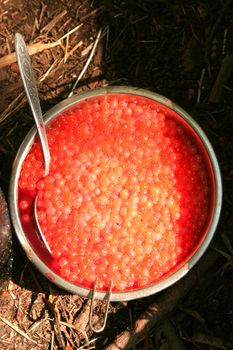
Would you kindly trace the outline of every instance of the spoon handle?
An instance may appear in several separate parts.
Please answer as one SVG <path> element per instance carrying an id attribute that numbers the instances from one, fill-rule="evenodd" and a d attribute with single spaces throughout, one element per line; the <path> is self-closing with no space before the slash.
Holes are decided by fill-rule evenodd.
<path id="1" fill-rule="evenodd" d="M 50 159 L 50 155 L 45 127 L 42 114 L 39 98 L 35 80 L 34 73 L 32 69 L 31 60 L 24 40 L 21 34 L 17 33 L 15 35 L 15 43 L 16 53 L 19 69 L 24 86 L 25 90 L 33 115 L 37 128 L 42 148 L 44 159 L 44 164 L 45 170 L 44 172 L 45 176 L 49 174 Z"/>

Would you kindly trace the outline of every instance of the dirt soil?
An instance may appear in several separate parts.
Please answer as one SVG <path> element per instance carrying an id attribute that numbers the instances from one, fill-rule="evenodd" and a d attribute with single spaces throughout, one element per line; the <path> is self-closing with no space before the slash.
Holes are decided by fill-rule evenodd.
<path id="1" fill-rule="evenodd" d="M 201 126 L 209 138 L 216 152 L 222 172 L 224 194 L 221 219 L 213 241 L 205 254 L 209 263 L 208 269 L 199 273 L 198 266 L 196 280 L 185 293 L 178 282 L 178 298 L 165 307 L 161 302 L 172 288 L 151 297 L 123 303 L 111 303 L 105 332 L 94 334 L 88 325 L 89 301 L 60 289 L 43 277 L 30 263 L 21 249 L 14 233 L 7 266 L 0 274 L 2 279 L 0 290 L 0 348 L 5 350 L 50 349 L 105 349 L 111 343 L 111 349 L 123 349 L 196 350 L 233 349 L 233 221 L 232 217 L 233 197 L 232 191 L 233 171 L 233 146 L 232 142 L 233 108 L 233 2 L 229 0 L 204 1 L 132 0 L 125 1 L 115 0 L 59 0 L 0 0 L 0 185 L 7 199 L 12 165 L 19 146 L 34 122 L 24 94 L 17 64 L 12 54 L 14 50 L 14 34 L 19 31 L 36 52 L 31 57 L 36 75 L 43 112 L 69 95 L 90 54 L 100 29 L 102 34 L 89 64 L 73 93 L 102 86 L 113 85 L 125 85 L 141 87 L 165 95 L 188 111 Z M 162 311 L 161 316 L 157 321 L 156 312 L 150 316 L 150 327 L 140 329 L 138 337 L 137 318 L 150 305 L 157 302 Z M 128 344 L 123 347 L 112 345 L 113 340 L 124 330 L 129 330 Z M 105 302 L 96 301 L 94 322 L 98 325 L 103 320 Z"/>

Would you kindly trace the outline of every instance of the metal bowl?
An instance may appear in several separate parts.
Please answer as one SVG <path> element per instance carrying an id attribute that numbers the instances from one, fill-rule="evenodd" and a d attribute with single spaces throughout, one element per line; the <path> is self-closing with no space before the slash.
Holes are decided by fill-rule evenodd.
<path id="1" fill-rule="evenodd" d="M 109 292 L 97 291 L 70 283 L 58 275 L 51 267 L 49 260 L 49 254 L 44 248 L 38 235 L 36 233 L 34 237 L 28 237 L 21 225 L 18 208 L 18 181 L 22 165 L 34 141 L 36 133 L 35 127 L 28 133 L 19 149 L 13 165 L 10 186 L 10 210 L 13 224 L 19 240 L 28 257 L 33 263 L 48 279 L 69 292 L 78 294 L 84 297 L 95 297 L 100 300 L 107 299 L 114 301 L 118 301 L 129 300 L 147 296 L 156 293 L 173 284 L 185 275 L 196 263 L 205 252 L 214 234 L 219 218 L 221 208 L 222 194 L 222 188 L 220 171 L 216 157 L 212 147 L 207 137 L 198 124 L 193 120 L 189 114 L 168 99 L 162 96 L 152 92 L 136 88 L 126 87 L 107 87 L 92 90 L 74 96 L 56 105 L 49 111 L 44 116 L 46 124 L 62 112 L 73 107 L 78 103 L 92 97 L 111 94 L 127 94 L 141 96 L 159 102 L 176 114 L 179 120 L 194 136 L 202 149 L 210 175 L 212 198 L 212 204 L 207 225 L 203 236 L 196 245 L 194 250 L 190 253 L 188 257 L 171 272 L 158 282 L 144 288 L 136 289 L 124 292 L 112 292 L 110 296 Z"/>
<path id="2" fill-rule="evenodd" d="M 4 286 L 3 281 L 7 280 L 7 276 L 10 274 L 12 262 L 12 243 L 11 228 L 8 208 L 4 195 L 0 187 L 0 291 Z"/>

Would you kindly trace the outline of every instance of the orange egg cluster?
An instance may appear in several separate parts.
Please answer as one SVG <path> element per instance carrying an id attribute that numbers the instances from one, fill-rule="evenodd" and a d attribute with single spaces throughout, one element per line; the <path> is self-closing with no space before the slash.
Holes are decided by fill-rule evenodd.
<path id="1" fill-rule="evenodd" d="M 22 223 L 33 221 L 32 206 L 32 198 L 38 197 L 38 213 L 40 225 L 50 247 L 59 274 L 66 279 L 82 286 L 93 287 L 94 281 L 98 279 L 98 289 L 102 290 L 107 289 L 112 280 L 114 290 L 122 291 L 147 286 L 157 281 L 185 258 L 200 237 L 207 218 L 209 203 L 209 192 L 208 176 L 202 153 L 181 124 L 176 121 L 171 113 L 160 104 L 142 97 L 127 95 L 109 95 L 90 99 L 58 116 L 47 128 L 48 141 L 51 153 L 51 166 L 49 175 L 43 178 L 43 159 L 38 139 L 33 145 L 23 164 L 19 181 L 19 207 Z"/>

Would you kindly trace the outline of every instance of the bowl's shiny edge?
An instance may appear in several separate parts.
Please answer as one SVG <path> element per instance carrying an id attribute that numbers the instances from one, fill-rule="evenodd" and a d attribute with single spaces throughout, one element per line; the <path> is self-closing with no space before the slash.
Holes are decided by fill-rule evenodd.
<path id="1" fill-rule="evenodd" d="M 113 292 L 111 299 L 113 301 L 131 300 L 151 295 L 160 291 L 168 287 L 176 282 L 186 274 L 196 263 L 205 252 L 211 241 L 215 231 L 218 222 L 221 209 L 222 195 L 222 188 L 220 171 L 214 151 L 206 135 L 200 127 L 189 114 L 170 100 L 163 96 L 153 92 L 138 88 L 116 86 L 110 87 L 99 88 L 87 91 L 71 97 L 59 103 L 52 108 L 44 115 L 45 123 L 48 123 L 56 115 L 77 102 L 87 98 L 106 94 L 121 93 L 134 94 L 149 98 L 165 105 L 176 112 L 188 122 L 194 129 L 202 141 L 209 155 L 213 167 L 215 178 L 216 194 L 215 209 L 213 215 L 213 219 L 208 231 L 200 247 L 194 254 L 188 262 L 177 271 L 163 280 L 151 286 L 127 292 Z M 72 293 L 78 294 L 84 297 L 91 297 L 92 293 L 91 289 L 77 286 L 65 280 L 56 274 L 48 267 L 44 263 L 35 253 L 29 243 L 23 231 L 19 218 L 17 207 L 17 183 L 22 163 L 32 144 L 37 130 L 33 127 L 25 138 L 18 151 L 12 169 L 9 196 L 10 210 L 12 221 L 19 240 L 28 257 L 41 272 L 60 287 Z M 107 299 L 107 292 L 96 292 L 96 299 Z"/>

